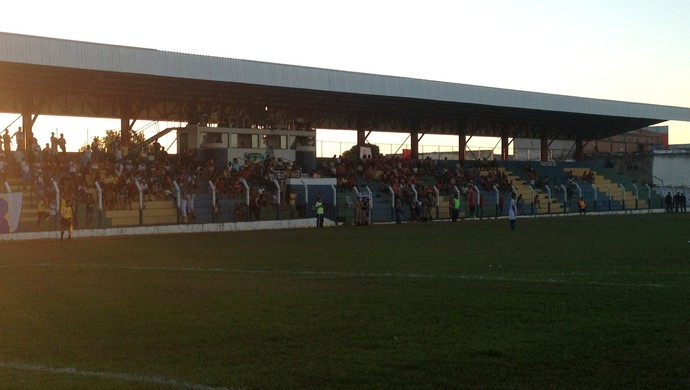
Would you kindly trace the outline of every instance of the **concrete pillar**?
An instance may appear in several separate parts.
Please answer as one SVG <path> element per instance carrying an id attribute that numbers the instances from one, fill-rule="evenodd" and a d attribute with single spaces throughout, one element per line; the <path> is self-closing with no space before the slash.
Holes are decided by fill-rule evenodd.
<path id="1" fill-rule="evenodd" d="M 464 130 L 461 130 L 458 136 L 459 143 L 458 144 L 459 148 L 458 153 L 458 160 L 463 163 L 466 159 L 466 151 L 467 141 L 466 134 Z"/>
<path id="2" fill-rule="evenodd" d="M 541 148 L 540 161 L 544 162 L 548 161 L 549 157 L 549 146 L 548 139 L 546 135 L 542 135 L 540 140 L 541 142 Z"/>
<path id="3" fill-rule="evenodd" d="M 120 135 L 121 145 L 122 145 L 128 148 L 131 146 L 132 131 L 132 124 L 130 123 L 131 115 L 131 106 L 129 101 L 125 99 L 120 100 L 121 116 Z M 125 151 L 123 151 L 123 155 L 126 155 Z"/>
<path id="4" fill-rule="evenodd" d="M 583 147 L 583 142 L 581 138 L 577 138 L 575 141 L 575 161 L 580 162 L 582 162 L 584 158 Z"/>
<path id="5" fill-rule="evenodd" d="M 131 125 L 129 118 L 122 117 L 121 120 L 121 128 L 120 130 L 121 132 L 120 136 L 121 144 L 127 147 L 131 145 L 132 134 L 132 130 Z"/>
<path id="6" fill-rule="evenodd" d="M 33 130 L 34 119 L 31 113 L 22 113 L 22 128 L 24 136 L 23 145 L 18 145 L 18 149 L 20 146 L 23 150 L 30 151 L 33 137 L 34 137 Z M 31 155 L 31 153 L 28 154 Z"/>
<path id="7" fill-rule="evenodd" d="M 419 157 L 419 135 L 418 131 L 414 130 L 411 133 L 411 159 L 416 161 Z"/>
<path id="8" fill-rule="evenodd" d="M 365 130 L 361 129 L 357 129 L 357 145 L 360 146 L 365 145 L 366 143 L 366 135 Z"/>
<path id="9" fill-rule="evenodd" d="M 509 152 L 509 146 L 508 135 L 507 131 L 503 131 L 501 137 L 501 159 L 502 161 L 506 161 L 508 160 Z"/>

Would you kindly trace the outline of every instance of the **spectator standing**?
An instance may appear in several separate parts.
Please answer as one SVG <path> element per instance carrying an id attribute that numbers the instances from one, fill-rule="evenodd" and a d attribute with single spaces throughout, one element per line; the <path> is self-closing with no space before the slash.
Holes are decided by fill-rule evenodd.
<path id="1" fill-rule="evenodd" d="M 681 211 L 685 213 L 686 211 L 685 207 L 686 207 L 687 200 L 688 200 L 685 195 L 685 192 L 681 192 L 680 195 L 679 199 L 680 203 L 680 211 Z"/>
<path id="2" fill-rule="evenodd" d="M 58 152 L 58 138 L 56 137 L 54 132 L 51 132 L 50 141 L 50 149 L 51 153 L 50 154 L 50 158 L 53 159 L 57 156 Z"/>
<path id="3" fill-rule="evenodd" d="M 673 212 L 673 198 L 670 193 L 671 192 L 668 192 L 665 198 L 665 203 L 667 212 Z"/>
<path id="4" fill-rule="evenodd" d="M 470 188 L 468 191 L 467 195 L 467 199 L 469 207 L 469 213 L 471 217 L 475 216 L 476 204 L 476 200 L 477 200 L 476 196 L 481 194 L 476 194 L 475 191 Z"/>
<path id="5" fill-rule="evenodd" d="M 508 215 L 510 223 L 510 227 L 512 231 L 515 231 L 516 226 L 517 212 L 517 208 L 516 195 L 512 192 L 511 199 L 509 206 Z"/>
<path id="6" fill-rule="evenodd" d="M 397 194 L 394 199 L 395 219 L 396 224 L 401 224 L 402 220 L 403 209 L 402 208 L 402 199 Z"/>
<path id="7" fill-rule="evenodd" d="M 455 194 L 454 197 L 453 201 L 452 216 L 452 222 L 457 222 L 459 216 L 460 202 L 458 194 Z"/>
<path id="8" fill-rule="evenodd" d="M 4 182 L 6 180 L 6 176 L 7 164 L 5 160 L 5 155 L 4 153 L 0 151 L 0 182 Z"/>
<path id="9" fill-rule="evenodd" d="M 9 153 L 11 150 L 11 137 L 9 134 L 9 130 L 6 128 L 2 137 L 2 144 L 4 145 L 4 149 L 5 153 L 9 155 Z"/>
<path id="10" fill-rule="evenodd" d="M 38 162 L 42 164 L 43 162 L 42 155 L 42 151 L 40 146 L 35 136 L 32 140 L 31 147 L 31 151 Z"/>
<path id="11" fill-rule="evenodd" d="M 64 200 L 64 197 L 61 202 L 60 212 L 61 224 L 61 237 L 60 235 L 61 242 L 64 238 L 65 231 L 68 231 L 68 239 L 72 239 L 73 225 L 73 211 L 72 207 L 70 203 Z"/>
<path id="12" fill-rule="evenodd" d="M 361 205 L 362 217 L 362 224 L 364 225 L 368 225 L 369 223 L 369 199 L 368 197 L 364 197 L 363 196 Z"/>
<path id="13" fill-rule="evenodd" d="M 291 219 L 294 219 L 296 215 L 297 193 L 294 191 L 296 190 L 291 190 L 289 194 L 289 214 Z"/>
<path id="14" fill-rule="evenodd" d="M 66 139 L 64 138 L 64 134 L 61 133 L 60 136 L 57 141 L 61 153 L 66 153 Z"/>
<path id="15" fill-rule="evenodd" d="M 44 194 L 39 201 L 37 207 L 37 226 L 36 224 L 37 229 L 40 228 L 41 222 L 46 219 L 51 219 L 50 208 L 49 203 Z"/>
<path id="16" fill-rule="evenodd" d="M 22 183 L 23 189 L 30 187 L 31 183 L 30 170 L 30 166 L 27 158 L 23 157 L 20 164 L 20 167 L 22 179 Z"/>
<path id="17" fill-rule="evenodd" d="M 100 150 L 98 137 L 94 137 L 92 143 L 91 142 L 92 160 L 95 161 L 99 161 L 100 159 L 100 155 L 101 151 Z"/>
<path id="18" fill-rule="evenodd" d="M 18 127 L 18 130 L 11 136 L 15 138 L 15 141 L 17 145 L 16 149 L 17 151 L 24 150 L 25 150 L 25 136 L 22 127 Z"/>
<path id="19" fill-rule="evenodd" d="M 585 215 L 586 213 L 586 204 L 584 198 L 580 197 L 578 201 L 579 214 L 581 215 Z"/>
<path id="20" fill-rule="evenodd" d="M 362 199 L 359 195 L 356 199 L 355 204 L 355 224 L 358 226 L 363 224 Z"/>
<path id="21" fill-rule="evenodd" d="M 322 200 L 321 202 L 321 197 L 318 197 L 316 203 L 315 202 L 315 207 L 317 218 L 317 227 L 323 227 L 324 219 L 324 206 Z"/>
<path id="22" fill-rule="evenodd" d="M 483 212 L 486 205 L 486 196 L 479 194 L 479 209 L 478 207 L 477 213 L 480 219 L 484 218 L 483 217 Z"/>

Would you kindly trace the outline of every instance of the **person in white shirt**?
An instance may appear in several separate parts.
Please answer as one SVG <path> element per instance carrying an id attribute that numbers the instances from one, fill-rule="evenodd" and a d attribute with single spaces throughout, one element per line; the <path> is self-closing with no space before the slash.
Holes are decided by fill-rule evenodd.
<path id="1" fill-rule="evenodd" d="M 517 206 L 516 197 L 515 193 L 512 193 L 509 208 L 509 213 L 508 215 L 510 223 L 510 227 L 512 231 L 515 231 L 517 215 Z"/>

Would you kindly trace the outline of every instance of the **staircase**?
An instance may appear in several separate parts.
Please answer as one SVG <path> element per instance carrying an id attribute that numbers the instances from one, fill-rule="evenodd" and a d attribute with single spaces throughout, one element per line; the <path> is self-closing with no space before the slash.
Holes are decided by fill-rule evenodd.
<path id="1" fill-rule="evenodd" d="M 634 192 L 626 190 L 622 190 L 619 184 L 599 174 L 595 171 L 591 170 L 594 176 L 593 183 L 597 190 L 597 199 L 600 204 L 603 200 L 606 204 L 608 201 L 609 186 L 611 189 L 611 195 L 612 201 L 620 203 L 620 208 L 629 209 L 634 209 L 636 206 L 636 197 Z M 584 173 L 590 171 L 590 168 L 565 168 L 563 172 L 571 172 L 576 177 L 576 181 L 584 191 L 586 187 L 592 188 L 590 183 L 583 183 L 581 179 Z M 637 199 L 637 209 L 644 209 L 648 208 L 649 204 L 648 200 L 644 199 Z M 591 200 L 593 201 L 593 195 Z"/>

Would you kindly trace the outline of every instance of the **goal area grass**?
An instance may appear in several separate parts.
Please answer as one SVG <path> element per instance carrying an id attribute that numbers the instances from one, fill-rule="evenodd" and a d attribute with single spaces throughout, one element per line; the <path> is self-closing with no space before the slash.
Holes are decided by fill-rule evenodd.
<path id="1" fill-rule="evenodd" d="M 145 389 L 174 388 L 206 389 L 493 388 L 689 388 L 690 376 L 690 218 L 685 213 L 519 219 L 514 233 L 505 219 L 494 220 L 261 231 L 5 242 L 0 243 L 0 381 L 7 388 Z"/>

